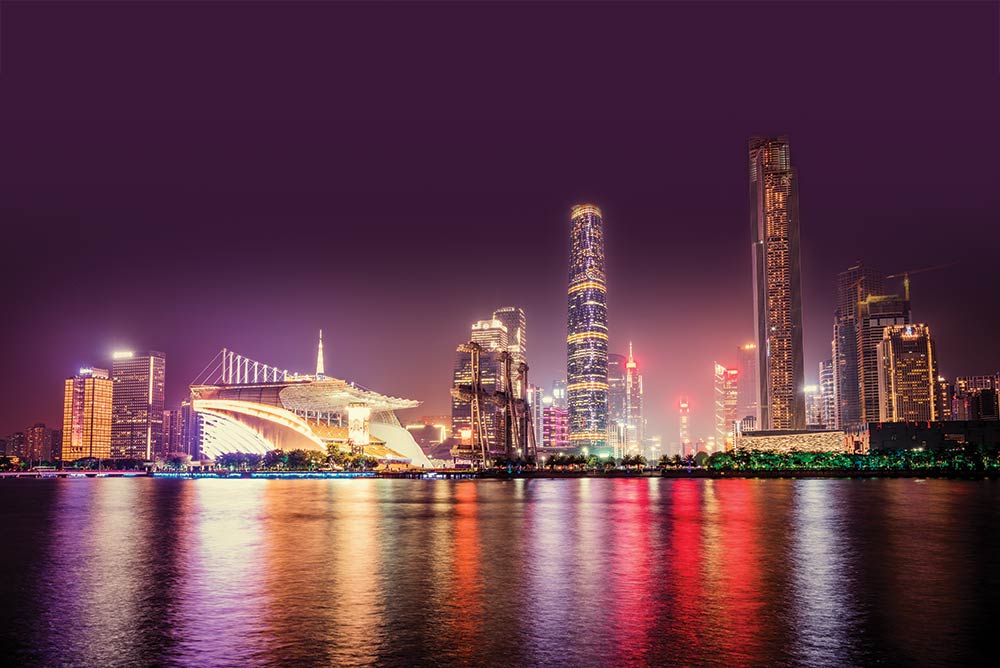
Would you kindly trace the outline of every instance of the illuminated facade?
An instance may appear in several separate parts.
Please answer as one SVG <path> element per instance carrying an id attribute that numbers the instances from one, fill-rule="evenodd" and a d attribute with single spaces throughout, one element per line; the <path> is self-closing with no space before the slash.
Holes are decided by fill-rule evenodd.
<path id="1" fill-rule="evenodd" d="M 971 407 L 973 397 L 982 390 L 1000 390 L 1000 373 L 990 375 L 964 376 L 957 377 L 954 382 L 951 420 L 973 420 Z"/>
<path id="2" fill-rule="evenodd" d="M 567 372 L 567 391 L 570 446 L 580 449 L 586 448 L 590 451 L 606 448 L 608 424 L 608 339 L 605 260 L 602 213 L 599 208 L 590 204 L 580 204 L 571 209 L 571 246 L 568 297 Z"/>
<path id="3" fill-rule="evenodd" d="M 759 398 L 760 384 L 758 370 L 759 362 L 756 343 L 748 343 L 737 348 L 738 398 L 737 414 L 740 421 L 752 416 L 754 425 L 759 421 Z"/>
<path id="4" fill-rule="evenodd" d="M 543 434 L 542 441 L 543 447 L 547 449 L 566 449 L 570 447 L 569 434 L 569 421 L 567 409 L 549 405 L 543 408 L 542 415 L 542 430 Z"/>
<path id="5" fill-rule="evenodd" d="M 471 327 L 470 340 L 482 347 L 479 357 L 480 382 L 485 390 L 494 392 L 503 391 L 504 374 L 506 370 L 501 354 L 508 350 L 509 340 L 507 327 L 500 320 L 493 319 L 475 322 Z M 469 402 L 452 397 L 452 437 L 462 439 L 462 433 L 472 433 L 472 408 Z M 483 408 L 488 438 L 490 443 L 504 443 L 504 426 L 499 407 L 492 403 L 487 403 Z M 472 382 L 471 354 L 460 346 L 457 351 L 453 375 L 453 387 L 469 386 Z"/>
<path id="6" fill-rule="evenodd" d="M 111 457 L 111 439 L 113 383 L 107 370 L 94 368 L 82 368 L 77 375 L 66 380 L 64 386 L 64 410 L 61 458 L 65 463 L 84 458 L 94 458 L 105 459 Z"/>
<path id="7" fill-rule="evenodd" d="M 690 412 L 689 400 L 685 397 L 680 399 L 679 406 L 679 452 L 681 455 L 694 454 L 694 452 L 689 450 L 691 443 L 689 424 Z"/>
<path id="8" fill-rule="evenodd" d="M 882 340 L 886 327 L 910 324 L 910 308 L 909 301 L 896 295 L 870 295 L 858 304 L 857 351 L 860 408 L 862 423 L 880 420 L 881 408 L 879 384 L 880 380 L 878 346 Z"/>
<path id="9" fill-rule="evenodd" d="M 732 449 L 735 432 L 735 426 L 740 418 L 738 411 L 739 369 L 728 368 L 716 362 L 714 366 L 714 397 L 715 419 L 715 442 L 728 450 Z"/>
<path id="10" fill-rule="evenodd" d="M 833 360 L 826 360 L 819 363 L 819 382 L 821 406 L 820 411 L 821 425 L 827 428 L 836 428 L 838 424 L 836 414 L 837 405 L 835 371 Z"/>
<path id="11" fill-rule="evenodd" d="M 114 352 L 112 363 L 112 378 L 114 385 L 112 420 L 112 457 L 151 460 L 155 455 L 163 453 L 165 386 L 165 356 L 163 352 L 150 351 L 145 353 Z"/>
<path id="12" fill-rule="evenodd" d="M 884 330 L 883 337 L 877 347 L 879 388 L 880 420 L 884 422 L 907 421 L 934 421 L 939 420 L 937 406 L 937 363 L 935 347 L 929 328 L 923 324 L 888 325 Z"/>
<path id="13" fill-rule="evenodd" d="M 535 440 L 536 444 L 542 444 L 542 421 L 543 393 L 542 388 L 536 385 L 529 383 L 526 389 L 526 399 L 531 411 L 532 425 L 535 431 Z"/>
<path id="14" fill-rule="evenodd" d="M 834 394 L 836 398 L 836 419 L 828 425 L 849 427 L 862 422 L 861 382 L 859 374 L 859 344 L 858 327 L 860 320 L 860 305 L 870 297 L 884 293 L 882 275 L 872 267 L 867 267 L 859 260 L 855 265 L 838 274 L 836 285 L 836 308 L 834 316 L 834 324 L 832 357 L 834 370 Z M 871 352 L 873 356 L 876 340 L 871 342 Z M 869 378 L 869 383 L 874 379 L 874 375 Z"/>
<path id="15" fill-rule="evenodd" d="M 511 356 L 512 368 L 512 381 L 516 395 L 521 397 L 522 391 L 518 374 L 514 373 L 520 363 L 527 363 L 526 352 L 526 319 L 523 309 L 513 306 L 505 306 L 495 310 L 492 316 L 493 320 L 503 324 L 507 333 L 507 343 L 506 347 Z"/>
<path id="16" fill-rule="evenodd" d="M 627 357 L 614 353 L 608 353 L 608 444 L 614 451 L 616 457 L 621 457 L 624 453 L 624 447 L 626 439 L 627 411 L 627 404 L 626 369 Z"/>
<path id="17" fill-rule="evenodd" d="M 633 353 L 631 341 L 629 347 L 629 356 L 626 362 L 626 450 L 626 454 L 641 454 L 642 444 L 645 437 L 645 420 L 643 412 L 643 379 Z"/>
<path id="18" fill-rule="evenodd" d="M 801 388 L 804 384 L 804 364 L 803 359 L 797 174 L 790 164 L 790 151 L 787 137 L 771 138 L 753 137 L 749 143 L 749 168 L 750 192 L 758 364 L 760 375 L 760 423 L 763 429 L 802 429 L 805 425 L 805 409 Z"/>

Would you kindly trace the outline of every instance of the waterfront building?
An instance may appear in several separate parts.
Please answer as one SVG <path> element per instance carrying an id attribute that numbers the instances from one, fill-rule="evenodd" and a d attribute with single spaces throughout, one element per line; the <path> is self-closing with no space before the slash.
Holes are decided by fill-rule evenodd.
<path id="1" fill-rule="evenodd" d="M 954 419 L 953 415 L 954 399 L 954 385 L 944 377 L 938 377 L 936 386 L 937 392 L 936 404 L 939 411 L 939 419 L 943 421 L 950 421 Z"/>
<path id="2" fill-rule="evenodd" d="M 526 397 L 528 406 L 531 412 L 532 426 L 534 430 L 536 447 L 540 446 L 542 442 L 542 408 L 543 392 L 542 388 L 529 382 L 526 392 Z"/>
<path id="3" fill-rule="evenodd" d="M 737 422 L 741 419 L 738 413 L 739 370 L 734 368 L 728 368 L 717 362 L 714 365 L 714 397 L 715 419 L 715 442 L 728 450 L 733 447 L 734 438 Z"/>
<path id="4" fill-rule="evenodd" d="M 747 417 L 752 417 L 755 424 L 759 421 L 759 403 L 760 381 L 758 370 L 759 359 L 756 344 L 748 343 L 737 348 L 737 363 L 735 368 L 738 372 L 738 399 L 737 414 L 740 421 Z"/>
<path id="5" fill-rule="evenodd" d="M 897 295 L 869 295 L 858 304 L 857 350 L 860 406 L 862 423 L 880 420 L 881 405 L 879 394 L 880 375 L 878 365 L 879 356 L 877 348 L 883 338 L 883 334 L 887 327 L 904 325 L 910 323 L 910 301 Z"/>
<path id="6" fill-rule="evenodd" d="M 769 138 L 755 137 L 749 141 L 749 171 L 757 345 L 760 388 L 760 422 L 763 429 L 802 429 L 805 425 L 805 407 L 800 388 L 804 385 L 797 173 L 791 165 L 788 137 Z"/>
<path id="7" fill-rule="evenodd" d="M 916 448 L 931 450 L 948 449 L 970 445 L 990 448 L 1000 442 L 1000 420 L 924 421 L 870 423 L 868 427 L 868 443 L 870 452 Z"/>
<path id="8" fill-rule="evenodd" d="M 4 454 L 7 456 L 23 458 L 26 447 L 26 434 L 23 432 L 15 432 L 7 436 L 5 440 Z"/>
<path id="9" fill-rule="evenodd" d="M 855 440 L 852 435 L 842 430 L 773 430 L 739 434 L 736 440 L 736 449 L 779 453 L 808 452 L 828 452 L 851 453 L 856 451 Z"/>
<path id="10" fill-rule="evenodd" d="M 625 365 L 626 375 L 625 391 L 626 401 L 625 414 L 626 422 L 624 451 L 628 454 L 640 454 L 645 436 L 645 420 L 643 412 L 643 379 L 633 353 L 632 343 L 629 342 L 629 355 Z"/>
<path id="11" fill-rule="evenodd" d="M 567 408 L 548 405 L 543 408 L 542 416 L 543 429 L 542 446 L 546 449 L 556 449 L 565 450 L 570 448 L 569 431 L 569 417 Z"/>
<path id="12" fill-rule="evenodd" d="M 882 341 L 877 345 L 879 387 L 880 421 L 886 422 L 919 420 L 934 421 L 938 419 L 937 403 L 937 362 L 934 342 L 928 326 L 923 324 L 890 325 L 884 329 Z"/>
<path id="13" fill-rule="evenodd" d="M 505 306 L 497 309 L 493 312 L 492 319 L 503 324 L 507 333 L 507 349 L 511 357 L 511 364 L 512 382 L 516 396 L 522 396 L 522 389 L 517 371 L 519 363 L 527 363 L 526 350 L 526 320 L 524 311 L 520 307 L 510 306 Z"/>
<path id="14" fill-rule="evenodd" d="M 159 454 L 172 454 L 181 453 L 190 454 L 188 451 L 186 435 L 186 426 L 184 418 L 184 412 L 179 409 L 169 409 L 164 411 L 164 429 L 163 452 Z"/>
<path id="15" fill-rule="evenodd" d="M 989 421 L 997 421 L 1000 417 L 1000 404 L 998 404 L 998 390 L 990 388 L 983 388 L 972 391 L 967 397 L 968 413 L 968 420 Z"/>
<path id="16" fill-rule="evenodd" d="M 554 381 L 551 397 L 552 397 L 552 404 L 557 407 L 568 408 L 567 387 L 567 381 L 563 379 Z"/>
<path id="17" fill-rule="evenodd" d="M 820 415 L 821 419 L 820 424 L 827 428 L 837 428 L 839 424 L 837 418 L 837 409 L 838 401 L 836 393 L 836 377 L 834 361 L 831 359 L 819 362 L 819 381 L 821 406 Z"/>
<path id="18" fill-rule="evenodd" d="M 690 412 L 690 406 L 687 397 L 682 397 L 679 402 L 679 451 L 682 456 L 695 453 L 689 451 L 691 441 L 689 424 Z"/>
<path id="19" fill-rule="evenodd" d="M 103 459 L 111 457 L 111 436 L 113 383 L 108 370 L 88 367 L 80 369 L 78 374 L 66 380 L 64 384 L 64 414 L 62 436 L 61 461 L 72 462 L 82 458 L 94 458 Z"/>
<path id="20" fill-rule="evenodd" d="M 37 462 L 41 461 L 50 462 L 54 461 L 53 450 L 54 430 L 49 428 L 43 423 L 38 423 L 28 428 L 25 433 L 25 446 L 21 458 L 33 462 Z"/>
<path id="21" fill-rule="evenodd" d="M 502 354 L 507 351 L 509 338 L 506 326 L 498 320 L 492 319 L 474 322 L 471 327 L 470 340 L 482 347 L 479 357 L 480 382 L 485 390 L 493 392 L 502 391 L 506 369 Z M 471 438 L 472 424 L 472 408 L 470 403 L 453 396 L 452 401 L 452 437 L 461 440 Z M 504 426 L 500 408 L 491 402 L 483 406 L 483 413 L 486 424 L 487 435 L 490 443 L 497 444 L 504 442 Z M 472 355 L 460 346 L 456 351 L 456 359 L 453 376 L 453 388 L 472 385 Z"/>
<path id="22" fill-rule="evenodd" d="M 838 274 L 836 285 L 836 306 L 834 321 L 832 360 L 834 369 L 834 393 L 836 400 L 836 418 L 827 425 L 845 426 L 858 425 L 862 420 L 862 408 L 859 354 L 859 335 L 860 305 L 873 295 L 884 294 L 882 275 L 875 269 L 867 266 L 859 259 L 855 265 Z M 881 332 L 877 339 L 869 341 L 872 356 Z M 872 383 L 874 375 L 867 380 Z"/>
<path id="23" fill-rule="evenodd" d="M 956 420 L 967 420 L 972 419 L 970 411 L 970 396 L 980 390 L 1000 390 L 1000 373 L 989 375 L 960 376 L 955 379 L 952 416 Z"/>
<path id="24" fill-rule="evenodd" d="M 627 406 L 628 402 L 626 370 L 627 358 L 622 355 L 614 353 L 608 353 L 608 444 L 619 458 L 625 454 L 625 448 L 627 424 Z"/>
<path id="25" fill-rule="evenodd" d="M 571 244 L 568 299 L 567 368 L 567 395 L 571 446 L 580 450 L 587 449 L 590 453 L 606 449 L 608 424 L 608 338 L 605 257 L 602 214 L 599 208 L 591 204 L 580 204 L 571 209 Z"/>
<path id="26" fill-rule="evenodd" d="M 820 386 L 816 384 L 803 385 L 803 392 L 806 410 L 807 428 L 816 428 L 820 426 L 822 419 L 822 399 L 820 391 Z"/>
<path id="27" fill-rule="evenodd" d="M 112 361 L 112 379 L 114 383 L 111 457 L 149 461 L 157 454 L 163 452 L 165 385 L 165 354 L 157 351 L 139 352 L 124 351 L 114 353 Z"/>

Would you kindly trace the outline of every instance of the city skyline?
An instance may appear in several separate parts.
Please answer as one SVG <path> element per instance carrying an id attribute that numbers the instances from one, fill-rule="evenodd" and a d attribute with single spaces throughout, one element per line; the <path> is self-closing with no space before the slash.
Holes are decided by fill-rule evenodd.
<path id="1" fill-rule="evenodd" d="M 798 26 L 799 63 L 788 63 L 802 90 L 779 104 L 727 72 L 706 97 L 679 106 L 647 87 L 628 93 L 587 54 L 547 93 L 548 76 L 526 76 L 521 86 L 539 106 L 525 110 L 472 85 L 474 111 L 446 124 L 434 115 L 462 102 L 441 90 L 405 119 L 393 116 L 355 126 L 356 140 L 335 129 L 361 107 L 341 109 L 319 91 L 309 114 L 287 117 L 278 104 L 247 105 L 211 95 L 212 70 L 198 74 L 211 45 L 196 39 L 177 65 L 191 76 L 183 88 L 154 68 L 148 78 L 131 76 L 163 41 L 135 46 L 131 62 L 106 63 L 87 51 L 66 71 L 42 57 L 4 63 L 11 102 L 0 113 L 11 133 L 3 163 L 3 212 L 15 251 L 3 264 L 3 281 L 20 292 L 10 305 L 0 373 L 19 382 L 2 385 L 0 433 L 19 431 L 35 423 L 61 424 L 61 383 L 82 365 L 109 366 L 112 350 L 162 349 L 168 356 L 167 407 L 177 407 L 190 382 L 222 344 L 294 370 L 314 368 L 315 330 L 324 329 L 328 372 L 424 401 L 420 413 L 446 414 L 456 334 L 500 304 L 518 303 L 532 324 L 531 379 L 544 386 L 565 371 L 566 210 L 575 202 L 593 201 L 606 213 L 610 351 L 622 354 L 633 339 L 645 377 L 646 430 L 669 441 L 677 431 L 677 400 L 690 397 L 692 437 L 713 432 L 712 363 L 735 364 L 725 354 L 753 338 L 747 235 L 745 146 L 751 135 L 789 135 L 801 180 L 805 381 L 830 354 L 835 276 L 859 258 L 888 273 L 959 260 L 963 264 L 930 276 L 913 276 L 914 321 L 932 324 L 943 376 L 981 375 L 1000 369 L 1000 355 L 989 339 L 996 315 L 986 312 L 984 327 L 967 327 L 966 318 L 994 300 L 990 248 L 997 246 L 997 94 L 994 40 L 968 37 L 996 17 L 994 9 L 965 6 L 957 9 L 914 8 L 910 19 L 942 37 L 933 44 L 905 34 L 894 47 L 913 69 L 868 67 L 882 47 L 874 37 L 851 28 L 850 13 L 820 12 L 803 28 L 799 8 L 743 10 L 746 20 Z M 660 45 L 652 39 L 658 22 L 704 23 L 711 10 L 635 6 L 627 11 L 650 19 L 648 32 L 612 38 L 618 66 L 636 64 L 636 77 L 649 77 L 691 42 Z M 23 7 L 4 11 L 23 28 L 7 36 L 8 48 L 37 53 L 57 38 L 71 47 L 82 37 L 59 30 L 29 45 L 45 24 L 44 15 Z M 815 22 L 853 36 L 854 51 L 840 56 L 858 76 L 831 93 L 820 51 L 832 48 Z M 438 261 L 445 238 L 452 257 L 518 257 L 518 270 L 467 280 L 453 264 Z M 568 92 L 585 82 L 585 70 L 604 95 L 562 119 Z M 42 79 L 91 93 L 91 106 L 64 103 L 31 83 Z M 532 56 L 553 43 L 529 40 L 514 67 L 527 75 Z M 866 14 L 868 25 L 893 29 L 894 11 L 879 7 Z M 751 43 L 732 26 L 720 27 L 732 55 Z M 655 45 L 655 58 L 636 62 L 627 41 Z M 95 37 L 115 45 L 115 7 Z M 147 94 L 123 97 L 115 83 L 127 75 Z M 555 32 L 563 14 L 545 7 L 537 21 Z M 513 19 L 498 17 L 484 44 L 511 30 Z M 595 6 L 576 20 L 599 26 L 606 10 Z M 719 115 L 732 93 L 749 112 Z M 701 91 L 705 84 L 670 70 L 670 80 Z M 621 99 L 641 103 L 627 120 L 615 113 Z M 482 152 L 478 174 L 455 169 Z M 374 22 L 374 11 L 353 7 L 352 20 Z M 344 92 L 364 90 L 362 78 L 347 78 Z M 921 136 L 921 160 L 913 159 L 913 137 Z M 464 142 L 470 131 L 481 131 L 473 149 Z M 509 248 L 496 241 L 498 229 L 510 235 Z M 884 286 L 888 294 L 903 292 L 899 280 Z M 192 96 L 203 102 L 197 114 L 188 113 Z M 235 90 L 247 95 L 250 82 L 234 81 Z M 114 272 L 99 269 L 114 253 Z M 392 347 L 406 329 L 408 346 Z M 947 130 L 925 133 L 929 121 Z M 234 145 L 250 152 L 236 161 Z"/>

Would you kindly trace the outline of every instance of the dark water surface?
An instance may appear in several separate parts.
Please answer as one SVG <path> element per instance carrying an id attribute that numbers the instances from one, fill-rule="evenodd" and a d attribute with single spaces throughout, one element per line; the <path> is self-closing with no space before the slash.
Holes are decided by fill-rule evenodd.
<path id="1" fill-rule="evenodd" d="M 517 481 L 99 479 L 0 481 L 0 654 L 6 664 L 75 666 L 464 665 L 968 665 L 988 663 L 986 649 L 996 646 L 1000 615 L 1000 483 L 983 481 L 859 480 L 551 480 Z"/>

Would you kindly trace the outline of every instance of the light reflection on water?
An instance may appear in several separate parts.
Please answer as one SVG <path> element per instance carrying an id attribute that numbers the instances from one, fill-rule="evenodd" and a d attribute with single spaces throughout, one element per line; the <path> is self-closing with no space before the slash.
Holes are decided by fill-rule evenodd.
<path id="1" fill-rule="evenodd" d="M 880 664 L 942 665 L 982 662 L 973 639 L 989 630 L 1000 603 L 1000 487 L 994 482 L 887 480 L 690 480 L 618 479 L 482 481 L 336 480 L 102 480 L 6 481 L 0 488 L 0 513 L 8 538 L 0 552 L 1 652 L 24 665 L 114 666 L 380 665 L 838 665 Z"/>

